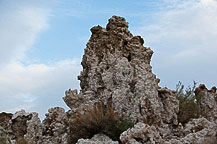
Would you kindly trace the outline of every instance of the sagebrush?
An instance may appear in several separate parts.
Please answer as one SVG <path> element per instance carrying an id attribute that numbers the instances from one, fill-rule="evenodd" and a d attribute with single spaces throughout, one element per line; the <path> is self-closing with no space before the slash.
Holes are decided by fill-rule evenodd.
<path id="1" fill-rule="evenodd" d="M 134 123 L 130 121 L 125 120 L 119 117 L 119 115 L 115 113 L 113 108 L 112 107 L 111 103 L 107 103 L 107 105 L 103 105 L 102 103 L 98 103 L 100 104 L 96 104 L 93 108 L 88 109 L 84 114 L 78 113 L 74 115 L 74 120 L 70 125 L 70 133 L 71 135 L 68 141 L 70 143 L 76 143 L 78 139 L 83 138 L 85 139 L 93 137 L 95 134 L 102 133 L 108 136 L 113 140 L 116 141 L 120 141 L 119 138 L 121 133 L 125 131 L 129 128 L 133 127 Z"/>

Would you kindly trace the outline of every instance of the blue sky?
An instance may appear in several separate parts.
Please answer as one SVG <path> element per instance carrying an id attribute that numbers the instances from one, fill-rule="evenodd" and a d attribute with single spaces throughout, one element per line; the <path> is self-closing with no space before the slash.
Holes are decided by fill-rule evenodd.
<path id="1" fill-rule="evenodd" d="M 154 50 L 154 54 L 152 58 L 152 63 L 153 71 L 161 80 L 160 86 L 174 89 L 178 81 L 182 81 L 186 86 L 191 85 L 193 80 L 199 83 L 205 83 L 209 88 L 217 84 L 217 69 L 216 65 L 217 59 L 217 0 L 139 0 L 135 1 L 129 0 L 112 0 L 108 1 L 92 0 L 49 0 L 45 2 L 44 0 L 0 0 L 0 26 L 1 30 L 0 37 L 0 103 L 0 111 L 13 112 L 24 108 L 27 112 L 38 111 L 42 119 L 48 108 L 59 106 L 63 107 L 68 110 L 62 99 L 66 89 L 79 89 L 79 81 L 77 81 L 77 77 L 82 69 L 80 63 L 86 43 L 90 36 L 90 28 L 96 25 L 105 26 L 109 18 L 113 15 L 124 16 L 129 23 L 129 30 L 135 35 L 141 35 L 145 41 L 145 46 L 150 47 Z"/>

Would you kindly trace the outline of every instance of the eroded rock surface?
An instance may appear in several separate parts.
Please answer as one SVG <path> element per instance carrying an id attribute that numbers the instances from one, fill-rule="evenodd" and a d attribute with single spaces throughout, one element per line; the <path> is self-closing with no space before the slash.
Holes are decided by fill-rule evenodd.
<path id="1" fill-rule="evenodd" d="M 41 122 L 39 118 L 37 113 L 33 112 L 34 113 L 27 113 L 23 110 L 17 112 L 12 116 L 11 117 L 8 113 L 10 119 L 8 120 L 7 121 L 8 125 L 7 125 L 7 129 L 3 130 L 9 135 L 7 135 L 9 138 L 12 144 L 40 144 L 44 143 L 49 144 L 67 144 L 67 137 L 68 119 L 66 115 L 65 110 L 62 108 L 57 107 L 49 109 L 45 119 L 44 119 L 42 123 Z M 5 125 L 6 123 L 1 122 L 1 124 Z M 4 114 L 4 118 L 5 116 L 7 114 Z M 0 119 L 2 119 L 1 116 Z"/>
<path id="2" fill-rule="evenodd" d="M 210 121 L 214 121 L 217 125 L 217 98 L 216 87 L 212 87 L 209 91 L 204 84 L 202 84 L 197 88 L 195 90 L 195 94 L 198 101 L 200 105 L 201 109 L 206 116 Z"/>
<path id="3" fill-rule="evenodd" d="M 163 105 L 163 110 L 161 114 L 162 119 L 164 123 L 168 124 L 172 124 L 176 125 L 178 124 L 178 120 L 177 115 L 179 111 L 179 102 L 176 96 L 176 91 L 173 91 L 166 88 L 161 88 L 163 89 L 158 89 L 158 93 L 160 98 Z"/>
<path id="4" fill-rule="evenodd" d="M 70 110 L 67 112 L 62 108 L 57 107 L 49 109 L 45 119 L 41 123 L 37 113 L 27 113 L 23 110 L 19 111 L 14 114 L 0 113 L 0 134 L 6 136 L 5 141 L 9 141 L 13 144 L 68 144 L 68 140 L 74 134 L 70 130 L 70 123 L 74 120 L 73 117 L 79 111 L 81 115 L 88 109 L 97 103 L 101 102 L 105 105 L 110 101 L 115 111 L 120 117 L 135 122 L 134 127 L 122 133 L 120 137 L 120 142 L 128 144 L 184 144 L 217 144 L 217 101 L 216 86 L 208 90 L 204 85 L 200 85 L 195 91 L 197 103 L 200 107 L 202 115 L 197 119 L 190 119 L 185 124 L 181 124 L 178 120 L 179 108 L 179 102 L 176 91 L 170 90 L 166 88 L 162 88 L 157 85 L 161 81 L 152 72 L 152 68 L 150 63 L 153 52 L 150 48 L 144 46 L 144 40 L 139 36 L 133 36 L 128 29 L 128 23 L 124 18 L 117 16 L 113 16 L 108 22 L 105 28 L 98 26 L 94 26 L 91 30 L 92 34 L 85 48 L 82 62 L 83 70 L 78 77 L 81 88 L 80 92 L 70 89 L 65 92 L 63 99 Z M 92 139 L 79 139 L 77 144 L 118 144 L 118 142 L 112 140 L 104 134 L 96 134 Z"/>
<path id="5" fill-rule="evenodd" d="M 13 115 L 12 113 L 7 113 L 3 112 L 1 113 L 0 114 L 0 125 L 3 129 L 8 130 L 10 126 L 9 127 L 9 122 Z"/>
<path id="6" fill-rule="evenodd" d="M 180 132 L 184 133 L 182 137 L 176 137 L 172 138 L 168 141 L 164 142 L 167 144 L 193 144 L 213 144 L 217 143 L 217 125 L 213 122 L 208 121 L 206 118 L 200 118 L 198 119 L 194 119 L 188 122 L 185 126 Z"/>
<path id="7" fill-rule="evenodd" d="M 120 143 L 116 141 L 112 141 L 108 136 L 101 134 L 97 134 L 95 135 L 90 139 L 79 139 L 77 143 L 75 144 L 118 144 Z"/>
<path id="8" fill-rule="evenodd" d="M 4 128 L 0 126 L 0 144 L 10 144 L 11 141 L 10 140 L 9 134 L 8 133 Z"/>
<path id="9" fill-rule="evenodd" d="M 125 118 L 135 122 L 142 121 L 149 123 L 160 123 L 161 119 L 161 111 L 163 106 L 158 95 L 158 86 L 156 80 L 156 76 L 152 73 L 152 69 L 150 65 L 151 58 L 153 51 L 149 48 L 143 46 L 144 40 L 139 36 L 133 36 L 128 29 L 128 24 L 123 17 L 113 16 L 105 28 L 98 26 L 91 28 L 92 35 L 86 46 L 84 55 L 82 61 L 83 70 L 79 77 L 81 89 L 81 93 L 77 94 L 76 91 L 67 91 L 64 100 L 71 109 L 83 109 L 84 103 L 88 103 L 88 104 L 100 101 L 106 103 L 107 99 L 112 99 L 113 106 L 116 112 Z M 75 100 L 75 104 L 71 102 Z"/>
<path id="10" fill-rule="evenodd" d="M 126 144 L 142 144 L 146 143 L 151 144 L 156 143 L 163 144 L 163 141 L 158 131 L 155 126 L 150 126 L 144 123 L 138 122 L 133 128 L 129 129 L 121 134 L 120 138 L 121 142 L 125 143 Z"/>
<path id="11" fill-rule="evenodd" d="M 52 144 L 56 143 L 61 144 L 67 144 L 67 139 L 68 129 L 66 128 L 70 127 L 68 125 L 68 119 L 67 117 L 64 109 L 59 107 L 57 107 L 49 109 L 47 115 L 46 113 L 46 118 L 44 119 L 42 123 L 43 125 L 43 142 L 45 143 Z"/>

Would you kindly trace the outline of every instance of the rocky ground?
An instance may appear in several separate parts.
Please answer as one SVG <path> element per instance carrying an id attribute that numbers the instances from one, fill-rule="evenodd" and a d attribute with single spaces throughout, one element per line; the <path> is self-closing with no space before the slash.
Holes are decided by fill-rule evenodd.
<path id="1" fill-rule="evenodd" d="M 70 125 L 74 120 L 73 116 L 79 113 L 83 114 L 89 109 L 99 102 L 106 105 L 110 102 L 115 112 L 122 118 L 133 122 L 134 126 L 121 133 L 119 141 L 114 141 L 103 133 L 96 134 L 92 138 L 88 139 L 80 138 L 76 144 L 116 144 L 120 143 L 129 144 L 204 144 L 217 144 L 217 95 L 215 86 L 210 91 L 202 84 L 194 90 L 197 97 L 197 102 L 201 110 L 206 114 L 194 119 L 190 119 L 186 123 L 181 123 L 178 119 L 180 101 L 177 97 L 177 92 L 166 88 L 162 88 L 158 86 L 160 79 L 155 76 L 152 72 L 152 68 L 150 63 L 153 52 L 150 48 L 144 47 L 144 40 L 139 36 L 133 36 L 128 29 L 128 23 L 123 17 L 113 16 L 109 21 L 106 28 L 99 26 L 94 26 L 91 30 L 92 34 L 90 39 L 86 46 L 82 62 L 83 70 L 78 77 L 80 81 L 81 90 L 78 94 L 77 90 L 67 90 L 63 99 L 70 108 L 70 111 L 67 112 L 62 108 L 57 107 L 49 109 L 45 119 L 41 123 L 37 113 L 27 113 L 23 110 L 19 111 L 14 114 L 6 113 L 0 113 L 0 143 L 26 144 L 68 144 L 74 132 L 70 130 Z"/>

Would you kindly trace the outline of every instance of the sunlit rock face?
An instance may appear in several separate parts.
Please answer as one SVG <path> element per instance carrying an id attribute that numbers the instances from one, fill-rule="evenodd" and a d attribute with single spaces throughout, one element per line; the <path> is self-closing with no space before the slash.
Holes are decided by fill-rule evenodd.
<path id="1" fill-rule="evenodd" d="M 202 107 L 203 113 L 205 113 L 207 115 L 207 119 L 211 121 L 214 121 L 217 125 L 217 98 L 216 87 L 212 87 L 209 91 L 204 84 L 201 84 L 197 89 L 196 87 L 195 94 L 196 95 L 199 102 L 201 109 Z"/>
<path id="2" fill-rule="evenodd" d="M 77 114 L 82 115 L 96 104 L 103 103 L 103 106 L 112 105 L 116 113 L 122 118 L 134 122 L 134 126 L 123 132 L 120 136 L 119 141 L 115 141 L 104 134 L 96 134 L 91 138 L 83 137 L 77 141 L 78 144 L 116 144 L 120 143 L 129 144 L 150 144 L 154 143 L 165 144 L 195 144 L 217 144 L 217 101 L 216 86 L 208 90 L 204 84 L 195 89 L 195 97 L 202 114 L 199 118 L 187 120 L 186 123 L 181 123 L 178 118 L 180 110 L 180 102 L 177 98 L 177 92 L 166 88 L 160 88 L 157 84 L 161 81 L 152 72 L 152 68 L 150 64 L 153 51 L 149 48 L 144 46 L 144 40 L 139 36 L 133 36 L 128 29 L 128 23 L 124 18 L 117 16 L 113 16 L 109 20 L 105 28 L 98 26 L 94 26 L 91 30 L 92 34 L 85 48 L 82 63 L 83 69 L 78 78 L 80 81 L 81 91 L 68 89 L 63 99 L 70 109 L 67 113 L 63 108 L 58 107 L 50 108 L 47 114 L 45 114 L 46 118 L 41 122 L 36 112 L 28 113 L 23 110 L 19 111 L 14 114 L 6 113 L 0 113 L 0 143 L 25 144 L 71 144 L 70 140 L 77 132 L 70 129 L 70 125 L 74 121 Z"/>
<path id="3" fill-rule="evenodd" d="M 95 103 L 102 102 L 106 104 L 107 101 L 112 101 L 113 107 L 118 114 L 124 118 L 132 121 L 136 123 L 134 127 L 122 133 L 120 139 L 122 143 L 136 143 L 140 144 L 147 143 L 180 143 L 202 142 L 210 140 L 215 142 L 217 132 L 216 129 L 215 119 L 216 109 L 216 89 L 212 87 L 212 91 L 205 91 L 201 89 L 201 86 L 196 89 L 196 93 L 209 97 L 209 101 L 205 102 L 205 97 L 202 97 L 200 103 L 209 114 L 208 120 L 205 118 L 200 118 L 195 120 L 191 120 L 184 125 L 178 122 L 179 104 L 176 91 L 170 90 L 166 88 L 160 88 L 158 84 L 160 80 L 152 72 L 152 68 L 150 63 L 153 52 L 151 49 L 144 46 L 144 40 L 139 36 L 133 36 L 128 29 L 128 23 L 123 17 L 113 16 L 108 22 L 106 28 L 99 26 L 94 26 L 91 30 L 92 34 L 85 48 L 82 62 L 83 70 L 78 77 L 80 81 L 81 90 L 78 94 L 77 90 L 70 90 L 66 91 L 66 96 L 63 98 L 66 103 L 71 109 L 71 111 L 67 113 L 72 114 L 78 111 L 83 111 Z M 84 139 L 80 139 L 78 143 L 85 143 Z"/>
<path id="4" fill-rule="evenodd" d="M 125 118 L 135 122 L 142 121 L 149 123 L 159 123 L 161 119 L 162 104 L 158 96 L 158 88 L 156 80 L 156 76 L 152 73 L 152 68 L 150 65 L 151 58 L 153 51 L 149 48 L 143 46 L 144 40 L 139 36 L 133 36 L 128 29 L 128 21 L 127 23 L 123 17 L 113 16 L 109 21 L 106 27 L 96 26 L 91 29 L 92 34 L 90 39 L 86 46 L 82 62 L 83 70 L 79 77 L 81 89 L 81 93 L 77 94 L 73 91 L 66 92 L 66 96 L 64 99 L 69 106 L 77 109 L 78 101 L 82 101 L 86 102 L 90 101 L 94 102 L 101 101 L 105 103 L 109 98 L 112 102 L 116 112 Z M 73 99 L 77 98 L 73 104 L 69 104 Z M 71 101 L 70 99 L 69 93 L 71 93 Z"/>

